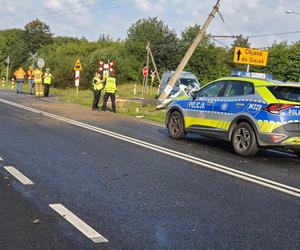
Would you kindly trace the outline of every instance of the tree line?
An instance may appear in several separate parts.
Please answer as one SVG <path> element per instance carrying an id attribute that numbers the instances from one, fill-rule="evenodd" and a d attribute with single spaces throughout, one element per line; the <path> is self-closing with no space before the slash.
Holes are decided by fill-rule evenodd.
<path id="1" fill-rule="evenodd" d="M 91 42 L 84 38 L 62 37 L 55 37 L 47 24 L 37 19 L 25 25 L 23 29 L 12 29 L 0 30 L 0 74 L 4 77 L 6 65 L 5 61 L 8 55 L 11 60 L 10 71 L 11 73 L 20 66 L 27 67 L 32 63 L 29 53 L 38 53 L 38 57 L 44 58 L 46 62 L 46 67 L 50 67 L 55 77 L 54 85 L 62 88 L 74 86 L 74 76 L 73 67 L 76 59 L 80 57 L 83 67 L 82 82 L 81 86 L 85 88 L 90 87 L 90 82 L 99 66 L 97 62 L 101 60 L 117 61 L 116 68 L 118 83 L 142 82 L 142 70 L 146 62 L 146 46 L 149 41 L 160 74 L 167 70 L 175 70 L 181 59 L 200 29 L 198 25 L 188 27 L 181 33 L 180 37 L 162 21 L 157 18 L 144 18 L 131 25 L 128 30 L 126 40 L 114 40 L 108 35 L 102 34 L 97 41 Z M 232 69 L 238 69 L 245 70 L 246 66 L 233 64 L 233 55 L 235 46 L 246 47 L 251 47 L 248 38 L 240 35 L 233 42 L 230 48 L 225 48 L 217 45 L 209 36 L 205 37 L 197 48 L 185 70 L 193 72 L 199 78 L 200 82 L 206 83 L 219 77 L 229 75 Z M 272 73 L 276 79 L 286 81 L 300 81 L 300 41 L 289 46 L 287 42 L 275 43 L 269 49 L 269 61 L 267 67 L 251 67 L 252 71 Z"/>

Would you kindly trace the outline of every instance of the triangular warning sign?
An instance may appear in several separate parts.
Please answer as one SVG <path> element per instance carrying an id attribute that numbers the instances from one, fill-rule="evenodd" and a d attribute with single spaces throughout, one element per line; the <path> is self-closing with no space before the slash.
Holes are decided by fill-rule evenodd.
<path id="1" fill-rule="evenodd" d="M 79 58 L 78 58 L 75 64 L 74 68 L 75 72 L 77 70 L 81 71 L 82 70 L 82 66 Z"/>

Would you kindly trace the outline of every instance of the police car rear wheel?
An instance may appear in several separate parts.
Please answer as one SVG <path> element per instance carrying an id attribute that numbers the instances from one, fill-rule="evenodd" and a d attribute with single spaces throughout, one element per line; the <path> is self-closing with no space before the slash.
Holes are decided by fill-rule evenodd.
<path id="1" fill-rule="evenodd" d="M 168 131 L 169 134 L 171 138 L 177 139 L 181 139 L 184 138 L 186 133 L 185 133 L 183 121 L 181 116 L 179 112 L 175 111 L 174 112 L 170 114 L 167 125 Z"/>
<path id="2" fill-rule="evenodd" d="M 251 156 L 256 154 L 258 150 L 258 146 L 256 141 L 256 137 L 254 132 L 252 128 L 249 123 L 242 122 L 234 129 L 232 139 L 232 144 L 234 149 L 237 154 L 244 156 Z"/>

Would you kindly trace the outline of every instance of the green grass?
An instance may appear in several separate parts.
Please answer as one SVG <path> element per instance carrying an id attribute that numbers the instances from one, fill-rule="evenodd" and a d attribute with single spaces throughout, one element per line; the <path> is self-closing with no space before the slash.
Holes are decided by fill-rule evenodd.
<path id="1" fill-rule="evenodd" d="M 165 117 L 165 110 L 156 110 L 156 105 L 150 104 L 145 105 L 138 101 L 127 100 L 127 98 L 139 98 L 154 99 L 156 94 L 157 88 L 149 89 L 147 95 L 142 95 L 142 86 L 137 84 L 136 89 L 136 96 L 133 95 L 134 84 L 124 84 L 118 85 L 117 100 L 117 112 L 125 115 L 138 117 L 144 119 L 158 122 L 163 124 Z M 79 90 L 77 98 L 76 94 L 76 90 L 74 86 L 74 88 L 61 89 L 52 87 L 50 90 L 50 95 L 55 96 L 57 101 L 68 103 L 74 103 L 91 107 L 93 99 L 93 94 L 91 90 Z M 23 86 L 23 91 L 29 93 L 29 84 L 26 82 Z M 1 82 L 0 89 L 11 89 L 11 83 L 7 84 L 3 87 Z M 103 92 L 102 97 L 100 101 L 100 106 L 103 99 Z M 14 88 L 15 91 L 15 85 Z"/>

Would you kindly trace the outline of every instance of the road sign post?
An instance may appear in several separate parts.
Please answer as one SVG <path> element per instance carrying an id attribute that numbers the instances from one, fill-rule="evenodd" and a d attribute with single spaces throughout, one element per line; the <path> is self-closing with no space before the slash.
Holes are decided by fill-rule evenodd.
<path id="1" fill-rule="evenodd" d="M 156 71 L 155 70 L 151 70 L 151 95 L 152 93 L 152 92 L 154 81 L 156 75 Z"/>
<path id="2" fill-rule="evenodd" d="M 234 63 L 250 65 L 261 66 L 266 66 L 268 61 L 268 51 L 248 48 L 237 47 L 235 48 L 234 59 Z"/>
<path id="3" fill-rule="evenodd" d="M 76 92 L 76 96 L 77 98 L 79 94 L 80 78 L 80 71 L 82 71 L 82 66 L 79 58 L 78 58 L 74 66 L 75 76 L 75 82 Z"/>
<path id="4" fill-rule="evenodd" d="M 146 91 L 145 88 L 146 90 L 146 84 L 148 77 L 149 71 L 147 66 L 146 65 L 143 69 L 143 82 L 142 95 L 143 93 L 143 96 Z"/>

